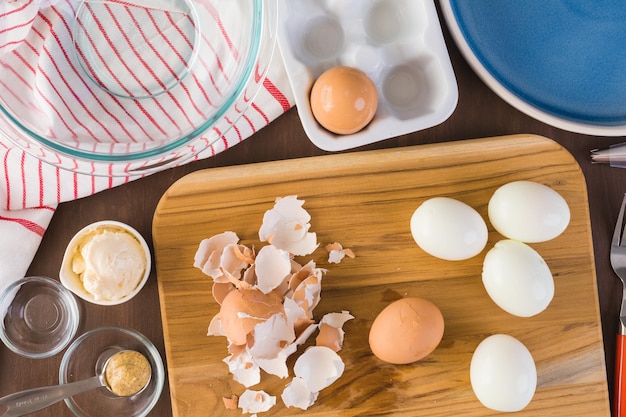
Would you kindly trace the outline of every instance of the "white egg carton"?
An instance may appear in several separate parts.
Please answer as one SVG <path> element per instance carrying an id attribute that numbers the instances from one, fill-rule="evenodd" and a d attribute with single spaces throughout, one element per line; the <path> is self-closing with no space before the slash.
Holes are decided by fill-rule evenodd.
<path id="1" fill-rule="evenodd" d="M 322 150 L 335 151 L 349 149 L 432 127 L 445 121 L 456 108 L 458 97 L 458 88 L 433 0 L 279 0 L 279 16 L 278 41 L 303 127 L 312 142 Z M 326 70 L 339 64 L 354 67 L 365 72 L 376 84 L 379 97 L 378 109 L 371 123 L 362 131 L 349 135 L 336 135 L 322 128 L 313 117 L 309 100 L 310 91 L 314 81 Z"/>

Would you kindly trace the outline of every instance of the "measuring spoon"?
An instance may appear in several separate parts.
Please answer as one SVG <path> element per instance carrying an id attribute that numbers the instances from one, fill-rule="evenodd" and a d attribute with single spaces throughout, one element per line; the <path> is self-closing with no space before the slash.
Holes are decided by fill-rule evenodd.
<path id="1" fill-rule="evenodd" d="M 87 379 L 66 384 L 43 387 L 25 390 L 0 398 L 0 417 L 17 417 L 26 415 L 49 406 L 69 397 L 104 386 L 115 395 L 122 396 L 130 396 L 138 394 L 147 386 L 151 378 L 150 364 L 146 358 L 139 352 L 128 350 L 122 350 L 112 354 L 109 349 L 99 356 L 96 366 L 96 375 Z M 125 384 L 122 378 L 130 374 L 132 379 L 131 384 Z M 124 375 L 124 368 L 127 372 Z M 130 361 L 134 361 L 131 365 Z"/>

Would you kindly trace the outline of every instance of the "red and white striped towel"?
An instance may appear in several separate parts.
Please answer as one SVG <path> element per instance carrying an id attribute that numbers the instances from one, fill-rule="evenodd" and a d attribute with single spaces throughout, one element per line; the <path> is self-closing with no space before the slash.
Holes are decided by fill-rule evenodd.
<path id="1" fill-rule="evenodd" d="M 0 135 L 0 289 L 14 280 L 24 276 L 35 254 L 48 225 L 59 203 L 84 197 L 135 179 L 128 177 L 98 177 L 66 171 L 44 163 L 22 151 Z M 249 109 L 222 138 L 194 158 L 201 159 L 212 156 L 244 140 L 293 106 L 293 98 L 281 58 L 277 51 L 267 77 Z M 55 4 L 71 0 L 0 0 L 0 54 L 10 54 L 26 39 L 29 33 L 34 30 L 40 33 L 54 33 L 54 24 L 63 24 L 63 20 L 46 18 L 48 12 L 54 14 Z M 45 31 L 37 25 L 46 25 Z"/>

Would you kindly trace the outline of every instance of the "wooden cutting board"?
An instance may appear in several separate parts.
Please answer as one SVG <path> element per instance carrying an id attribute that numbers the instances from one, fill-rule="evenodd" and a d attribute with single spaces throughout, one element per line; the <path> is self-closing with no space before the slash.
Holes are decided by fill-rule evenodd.
<path id="1" fill-rule="evenodd" d="M 352 249 L 358 257 L 330 265 L 322 247 L 309 257 L 328 270 L 323 282 L 322 300 L 315 312 L 317 319 L 327 312 L 349 310 L 356 318 L 345 325 L 345 345 L 340 354 L 346 365 L 346 372 L 334 385 L 322 391 L 315 405 L 305 412 L 283 406 L 280 395 L 287 380 L 264 376 L 260 385 L 253 387 L 277 396 L 277 406 L 260 416 L 384 416 L 478 416 L 501 415 L 483 407 L 472 393 L 468 370 L 473 351 L 484 338 L 495 333 L 508 333 L 523 342 L 532 353 L 538 369 L 538 387 L 533 401 L 518 416 L 610 416 L 586 186 L 580 167 L 566 150 L 551 140 L 536 136 L 512 136 L 308 158 L 205 170 L 187 175 L 172 186 L 163 196 L 154 215 L 153 235 L 173 412 L 175 417 L 240 416 L 240 410 L 225 410 L 221 398 L 244 392 L 244 387 L 233 381 L 222 359 L 227 356 L 225 337 L 206 337 L 207 327 L 218 307 L 211 297 L 211 280 L 192 266 L 197 245 L 202 239 L 227 230 L 235 231 L 246 245 L 262 246 L 257 237 L 264 212 L 272 207 L 276 197 L 297 195 L 312 216 L 311 224 L 322 246 L 335 240 Z M 413 212 L 425 199 L 437 196 L 454 197 L 472 206 L 487 219 L 487 204 L 494 190 L 507 182 L 524 179 L 549 185 L 565 198 L 571 209 L 571 223 L 564 233 L 552 241 L 531 245 L 547 262 L 555 278 L 555 297 L 548 309 L 533 318 L 517 318 L 502 311 L 488 298 L 481 281 L 483 255 L 502 237 L 489 225 L 489 243 L 481 254 L 467 261 L 442 261 L 425 254 L 412 240 L 408 223 Z M 418 363 L 398 366 L 382 363 L 369 352 L 368 333 L 374 317 L 390 302 L 409 295 L 428 298 L 440 307 L 446 322 L 444 338 L 435 352 Z"/>

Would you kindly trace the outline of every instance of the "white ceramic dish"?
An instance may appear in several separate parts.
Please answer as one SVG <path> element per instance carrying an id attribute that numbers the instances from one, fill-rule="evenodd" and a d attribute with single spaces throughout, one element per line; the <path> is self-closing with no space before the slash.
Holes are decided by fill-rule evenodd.
<path id="1" fill-rule="evenodd" d="M 138 231 L 126 224 L 116 221 L 107 220 L 93 223 L 80 230 L 70 241 L 65 251 L 60 271 L 60 280 L 63 285 L 79 297 L 91 303 L 102 305 L 115 305 L 123 303 L 131 299 L 142 289 L 150 275 L 151 265 L 151 255 L 150 250 L 145 240 Z M 132 235 L 140 243 L 146 258 L 146 267 L 141 280 L 137 286 L 130 292 L 121 298 L 112 300 L 108 300 L 98 299 L 92 294 L 86 290 L 79 275 L 74 272 L 72 268 L 72 260 L 78 244 L 83 237 L 98 228 L 105 228 L 109 229 L 122 230 Z"/>
<path id="2" fill-rule="evenodd" d="M 313 143 L 323 150 L 334 151 L 349 149 L 432 127 L 446 120 L 455 109 L 458 98 L 458 88 L 442 33 L 435 6 L 433 0 L 307 0 L 296 2 L 279 0 L 279 17 L 278 42 L 295 98 L 296 105 L 305 131 Z M 314 81 L 326 70 L 337 65 L 351 66 L 364 71 L 376 84 L 379 97 L 378 109 L 371 123 L 362 131 L 349 135 L 336 135 L 322 128 L 313 117 L 309 101 L 309 94 Z"/>

